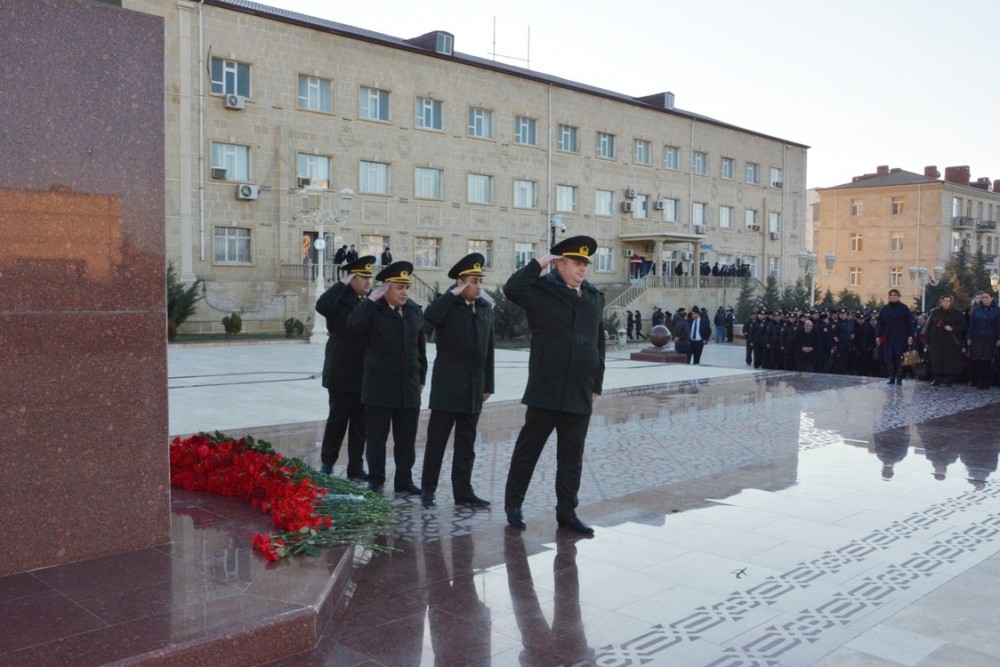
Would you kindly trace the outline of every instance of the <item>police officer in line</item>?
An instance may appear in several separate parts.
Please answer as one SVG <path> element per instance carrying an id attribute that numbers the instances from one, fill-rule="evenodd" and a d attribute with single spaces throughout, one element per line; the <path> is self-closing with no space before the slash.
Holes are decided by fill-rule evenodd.
<path id="1" fill-rule="evenodd" d="M 522 506 L 536 464 L 546 441 L 554 429 L 557 433 L 556 516 L 558 525 L 588 536 L 595 532 L 576 515 L 585 441 L 594 404 L 601 393 L 605 366 L 605 341 L 602 318 L 605 296 L 585 278 L 597 245 L 592 237 L 576 236 L 558 243 L 542 258 L 532 260 L 510 277 L 504 287 L 504 293 L 513 302 L 525 309 L 531 334 L 528 381 L 522 402 L 527 405 L 524 424 L 516 440 L 505 489 L 505 510 L 508 524 L 525 529 Z M 551 261 L 555 270 L 539 275 Z"/>
<path id="2" fill-rule="evenodd" d="M 472 487 L 471 478 L 475 455 L 474 446 L 479 418 L 484 402 L 494 393 L 494 343 L 493 310 L 489 302 L 481 296 L 485 259 L 481 253 L 471 253 L 450 268 L 448 277 L 455 280 L 455 285 L 432 302 L 425 311 L 424 318 L 435 330 L 436 354 L 433 371 L 430 398 L 430 410 L 421 481 L 421 503 L 426 508 L 433 507 L 444 453 L 453 428 L 455 435 L 451 480 L 455 504 L 487 509 L 491 503 L 476 496 Z"/>
<path id="3" fill-rule="evenodd" d="M 347 320 L 348 329 L 361 335 L 365 342 L 361 401 L 364 405 L 367 430 L 366 455 L 369 471 L 368 489 L 380 492 L 385 482 L 386 444 L 391 426 L 394 442 L 393 452 L 395 465 L 394 490 L 398 493 L 420 495 L 420 489 L 412 482 L 412 469 L 415 459 L 415 444 L 421 397 L 427 371 L 426 344 L 422 309 L 408 295 L 413 265 L 406 261 L 397 261 L 382 270 L 376 277 L 382 284 L 357 306 Z"/>
<path id="4" fill-rule="evenodd" d="M 367 481 L 363 463 L 366 433 L 365 422 L 365 408 L 361 401 L 363 364 L 365 342 L 361 335 L 347 329 L 347 318 L 368 294 L 372 283 L 374 256 L 365 256 L 345 265 L 343 277 L 323 293 L 316 304 L 316 311 L 325 317 L 328 331 L 322 379 L 322 384 L 329 392 L 329 413 L 324 432 L 321 453 L 321 471 L 330 475 L 338 457 L 346 433 L 348 437 L 348 456 L 347 477 L 352 480 Z"/>

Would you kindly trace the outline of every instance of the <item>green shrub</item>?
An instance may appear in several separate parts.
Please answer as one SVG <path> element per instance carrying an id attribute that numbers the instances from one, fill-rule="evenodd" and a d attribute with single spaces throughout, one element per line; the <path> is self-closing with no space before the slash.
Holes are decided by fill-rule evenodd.
<path id="1" fill-rule="evenodd" d="M 285 331 L 286 337 L 291 338 L 294 336 L 301 336 L 304 332 L 304 323 L 297 319 L 292 317 L 287 319 L 282 323 Z"/>
<path id="2" fill-rule="evenodd" d="M 237 313 L 233 313 L 221 319 L 227 338 L 239 334 L 242 329 L 242 317 Z"/>
<path id="3" fill-rule="evenodd" d="M 181 324 L 195 312 L 197 301 L 203 298 L 204 294 L 203 283 L 200 279 L 196 279 L 193 284 L 187 287 L 179 279 L 173 264 L 169 261 L 167 271 L 167 302 L 168 340 L 174 340 Z"/>

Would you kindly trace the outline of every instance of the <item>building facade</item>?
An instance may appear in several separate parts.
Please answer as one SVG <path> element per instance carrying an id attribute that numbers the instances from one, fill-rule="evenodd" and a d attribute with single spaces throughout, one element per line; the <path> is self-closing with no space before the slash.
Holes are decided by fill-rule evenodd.
<path id="1" fill-rule="evenodd" d="M 920 303 L 926 281 L 934 279 L 936 270 L 946 264 L 951 254 L 963 247 L 972 255 L 982 248 L 988 269 L 995 274 L 998 270 L 997 257 L 1000 251 L 997 221 L 1000 217 L 1000 182 L 982 178 L 971 181 L 969 166 L 947 167 L 943 180 L 936 166 L 929 166 L 920 174 L 880 165 L 874 173 L 856 177 L 849 183 L 819 190 L 818 214 L 814 217 L 814 250 L 821 257 L 832 251 L 837 258 L 832 273 L 816 280 L 835 291 L 845 287 L 859 294 L 862 300 L 885 300 L 889 288 L 898 288 L 908 304 Z"/>
<path id="2" fill-rule="evenodd" d="M 311 318 L 317 262 L 329 262 L 337 247 L 354 244 L 359 253 L 379 256 L 387 246 L 395 259 L 414 260 L 419 288 L 448 283 L 446 272 L 452 263 L 472 250 L 484 253 L 495 285 L 563 233 L 592 235 L 600 243 L 592 274 L 596 284 L 624 284 L 644 270 L 671 271 L 679 261 L 688 273 L 693 263 L 746 264 L 754 277 L 772 273 L 792 283 L 798 275 L 797 254 L 804 246 L 806 146 L 755 132 L 676 108 L 670 92 L 637 98 L 459 53 L 454 34 L 436 31 L 413 39 L 400 39 L 243 0 L 122 0 L 125 8 L 164 16 L 166 35 L 167 254 L 185 280 L 204 279 L 207 295 L 186 330 L 218 329 L 221 316 L 240 311 L 248 328 L 278 328 L 285 317 Z M 316 239 L 323 238 L 330 252 L 318 251 Z"/>

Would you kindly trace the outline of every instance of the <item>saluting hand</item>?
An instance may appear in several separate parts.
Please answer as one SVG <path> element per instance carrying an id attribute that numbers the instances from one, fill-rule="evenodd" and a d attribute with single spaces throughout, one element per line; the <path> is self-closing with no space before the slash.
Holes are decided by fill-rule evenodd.
<path id="1" fill-rule="evenodd" d="M 561 259 L 561 255 L 555 255 L 550 253 L 545 255 L 538 259 L 539 264 L 544 268 L 548 266 L 549 263 L 555 260 Z"/>
<path id="2" fill-rule="evenodd" d="M 355 274 L 351 273 L 346 273 L 340 280 L 340 282 L 346 285 L 350 284 L 350 283 L 353 279 Z"/>
<path id="3" fill-rule="evenodd" d="M 457 283 L 454 287 L 450 289 L 450 293 L 457 297 L 461 295 L 465 290 L 469 283 Z"/>
<path id="4" fill-rule="evenodd" d="M 386 283 L 372 291 L 368 298 L 374 301 L 377 301 L 383 298 L 389 288 L 389 284 Z"/>

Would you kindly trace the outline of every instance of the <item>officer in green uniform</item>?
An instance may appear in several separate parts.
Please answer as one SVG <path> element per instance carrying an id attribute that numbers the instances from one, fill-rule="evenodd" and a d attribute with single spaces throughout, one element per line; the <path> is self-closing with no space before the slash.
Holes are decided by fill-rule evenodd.
<path id="1" fill-rule="evenodd" d="M 329 413 L 324 432 L 321 452 L 322 472 L 330 474 L 338 458 L 345 434 L 348 434 L 348 455 L 347 478 L 367 482 L 363 461 L 366 435 L 364 407 L 361 401 L 363 362 L 365 344 L 361 334 L 347 330 L 347 318 L 371 290 L 374 256 L 364 256 L 342 267 L 343 277 L 320 296 L 315 309 L 326 318 L 328 340 L 326 344 L 322 383 L 329 395 Z"/>
<path id="2" fill-rule="evenodd" d="M 430 399 L 431 412 L 428 423 L 421 484 L 421 501 L 425 508 L 433 507 L 444 453 L 454 427 L 455 438 L 451 478 L 455 503 L 475 508 L 487 508 L 491 503 L 476 496 L 471 485 L 471 477 L 475 456 L 474 445 L 478 421 L 484 403 L 494 391 L 494 346 L 493 311 L 490 303 L 481 296 L 485 257 L 479 253 L 471 253 L 455 264 L 447 274 L 456 284 L 428 306 L 423 318 L 435 329 L 436 355 L 433 372 Z"/>
<path id="3" fill-rule="evenodd" d="M 394 491 L 417 496 L 421 490 L 412 483 L 412 469 L 415 459 L 415 442 L 422 390 L 427 372 L 426 344 L 422 310 L 408 295 L 413 266 L 410 262 L 398 261 L 383 269 L 375 278 L 384 284 L 376 289 L 349 315 L 347 328 L 362 335 L 365 342 L 361 401 L 365 406 L 367 432 L 366 455 L 369 468 L 369 490 L 381 491 L 385 481 L 386 444 L 391 426 L 393 435 L 395 471 Z"/>
<path id="4" fill-rule="evenodd" d="M 597 245 L 592 237 L 578 236 L 561 241 L 539 260 L 534 259 L 511 276 L 504 287 L 504 292 L 510 300 L 525 309 L 531 334 L 528 381 L 522 401 L 527 407 L 524 424 L 516 441 L 505 489 L 505 510 L 509 525 L 525 528 L 521 507 L 537 461 L 547 439 L 554 429 L 557 433 L 556 516 L 559 526 L 590 536 L 595 531 L 576 516 L 585 439 L 593 406 L 601 392 L 605 367 L 605 340 L 603 326 L 604 294 L 586 280 L 586 274 Z M 538 275 L 549 262 L 554 262 L 554 270 L 544 275 Z"/>

